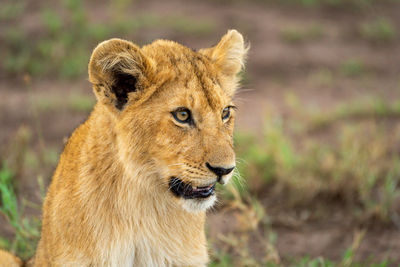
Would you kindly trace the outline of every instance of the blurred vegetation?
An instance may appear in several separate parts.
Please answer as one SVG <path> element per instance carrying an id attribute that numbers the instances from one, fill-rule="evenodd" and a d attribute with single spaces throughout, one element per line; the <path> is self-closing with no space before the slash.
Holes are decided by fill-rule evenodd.
<path id="1" fill-rule="evenodd" d="M 0 248 L 6 249 L 18 255 L 23 259 L 27 259 L 33 255 L 40 235 L 40 223 L 39 218 L 33 218 L 23 217 L 23 207 L 19 206 L 17 198 L 13 184 L 14 174 L 8 166 L 7 162 L 3 162 L 0 172 L 0 188 L 1 202 L 0 211 L 7 219 L 14 230 L 14 236 L 12 240 L 9 240 L 4 238 L 0 238 Z"/>
<path id="2" fill-rule="evenodd" d="M 364 74 L 366 70 L 364 65 L 363 62 L 357 59 L 349 59 L 347 60 L 341 64 L 340 69 L 340 70 L 344 76 L 354 77 L 355 76 L 360 76 Z"/>
<path id="3" fill-rule="evenodd" d="M 292 5 L 302 6 L 303 7 L 310 8 L 325 7 L 343 9 L 354 9 L 356 10 L 369 8 L 378 1 L 376 0 L 252 0 L 250 1 L 266 4 Z M 381 0 L 378 2 L 385 3 L 396 3 L 400 0 Z M 223 2 L 243 2 L 247 0 L 217 0 Z"/>
<path id="4" fill-rule="evenodd" d="M 60 2 L 61 7 L 57 8 L 41 7 L 39 26 L 32 32 L 26 32 L 21 24 L 16 22 L 27 12 L 25 3 L 12 1 L 4 3 L 0 13 L 0 21 L 6 21 L 9 25 L 5 31 L 0 33 L 0 55 L 3 59 L 0 68 L 8 75 L 28 74 L 34 76 L 51 76 L 57 78 L 72 78 L 86 74 L 90 53 L 96 44 L 111 37 L 124 37 L 133 35 L 138 30 L 154 28 L 168 29 L 186 34 L 201 35 L 214 31 L 215 25 L 210 21 L 201 21 L 180 15 L 160 16 L 152 14 L 142 14 L 131 17 L 127 11 L 131 1 L 114 0 L 107 16 L 113 18 L 108 21 L 94 21 L 90 16 L 82 0 L 64 0 Z"/>
<path id="5" fill-rule="evenodd" d="M 326 112 L 305 110 L 299 100 L 293 95 L 288 95 L 287 103 L 292 112 L 290 117 L 285 119 L 273 113 L 267 115 L 262 136 L 240 132 L 235 135 L 238 171 L 230 185 L 219 188 L 224 192 L 224 196 L 233 208 L 239 209 L 241 216 L 241 231 L 256 231 L 265 249 L 265 257 L 262 261 L 256 260 L 249 250 L 249 239 L 245 234 L 220 237 L 227 247 L 214 251 L 212 266 L 230 266 L 239 259 L 239 266 L 354 266 L 392 266 L 393 262 L 386 260 L 376 261 L 372 257 L 361 262 L 355 261 L 355 255 L 364 237 L 365 231 L 354 232 L 353 245 L 344 251 L 341 261 L 331 261 L 322 257 L 316 258 L 305 257 L 300 259 L 284 260 L 280 258 L 275 247 L 276 238 L 271 227 L 271 219 L 264 209 L 263 199 L 278 199 L 273 203 L 279 203 L 279 209 L 294 210 L 305 208 L 314 211 L 309 215 L 313 219 L 321 219 L 331 213 L 326 208 L 336 202 L 340 206 L 342 211 L 348 211 L 352 214 L 348 219 L 361 223 L 372 221 L 376 223 L 398 225 L 399 214 L 396 206 L 400 198 L 400 158 L 398 151 L 400 142 L 399 129 L 388 129 L 384 120 L 400 115 L 399 102 L 391 104 L 380 99 L 369 99 L 357 104 L 349 102 Z M 318 138 L 312 134 L 324 127 L 332 127 L 331 130 Z M 315 212 L 320 205 L 327 213 Z"/>
<path id="6" fill-rule="evenodd" d="M 87 112 L 91 111 L 95 103 L 95 97 L 82 94 L 73 93 L 66 97 L 60 96 L 54 96 L 42 95 L 36 96 L 32 98 L 31 102 L 33 109 L 40 113 L 52 112 L 62 110 L 66 110 L 70 112 Z"/>
<path id="7" fill-rule="evenodd" d="M 307 27 L 299 28 L 294 26 L 285 28 L 281 33 L 281 36 L 284 41 L 288 43 L 295 44 L 296 44 L 308 41 L 317 40 L 323 38 L 324 34 L 324 32 L 323 28 L 319 25 L 314 24 Z"/>
<path id="8" fill-rule="evenodd" d="M 329 201 L 337 200 L 350 207 L 356 207 L 357 215 L 361 220 L 372 216 L 382 221 L 391 221 L 393 217 L 394 205 L 400 196 L 400 158 L 393 145 L 400 143 L 400 136 L 395 134 L 400 129 L 388 130 L 381 120 L 385 118 L 400 117 L 400 103 L 389 104 L 377 99 L 370 99 L 363 102 L 342 104 L 330 112 L 302 111 L 297 108 L 293 117 L 285 121 L 278 116 L 270 116 L 266 121 L 262 138 L 246 134 L 237 134 L 235 139 L 238 158 L 238 168 L 241 175 L 246 178 L 247 187 L 240 183 L 235 185 L 238 191 L 244 198 L 249 192 L 258 196 L 261 192 L 257 189 L 268 187 L 285 188 L 286 204 L 290 206 L 298 206 L 311 205 L 316 199 Z M 335 124 L 334 132 L 321 139 L 312 136 L 312 131 Z M 297 148 L 294 144 L 294 140 L 302 146 Z M 324 138 L 330 142 L 323 142 Z"/>
<path id="9" fill-rule="evenodd" d="M 268 260 L 261 263 L 255 262 L 252 257 L 244 257 L 240 258 L 240 263 L 234 261 L 230 255 L 224 253 L 218 252 L 213 255 L 214 259 L 210 266 L 211 267 L 220 267 L 243 266 L 255 266 L 276 267 L 280 267 L 284 266 L 291 267 L 389 267 L 392 263 L 387 260 L 384 260 L 380 262 L 367 262 L 359 263 L 354 261 L 354 256 L 357 249 L 360 244 L 362 238 L 359 234 L 354 241 L 351 247 L 348 248 L 343 254 L 341 261 L 335 262 L 325 259 L 321 257 L 315 258 L 311 258 L 307 256 L 300 259 L 295 260 L 290 263 L 286 265 L 281 264 L 279 260 L 275 261 L 275 263 Z"/>
<path id="10" fill-rule="evenodd" d="M 365 39 L 374 43 L 389 43 L 395 40 L 397 33 L 396 29 L 392 22 L 388 18 L 381 17 L 362 24 L 359 29 L 361 37 Z"/>
<path id="11" fill-rule="evenodd" d="M 91 51 L 96 44 L 106 39 L 117 36 L 121 37 L 134 36 L 138 30 L 158 28 L 171 30 L 185 34 L 204 35 L 215 31 L 216 25 L 211 21 L 197 20 L 192 17 L 177 15 L 160 16 L 153 14 L 144 14 L 129 16 L 130 1 L 120 0 L 113 0 L 109 10 L 104 16 L 112 19 L 104 20 L 95 20 L 90 16 L 83 0 L 64 0 L 59 2 L 57 6 L 40 6 L 38 25 L 34 25 L 31 31 L 25 31 L 22 23 L 17 23 L 27 12 L 27 3 L 23 1 L 17 1 L 5 0 L 0 11 L 0 21 L 8 23 L 8 27 L 0 33 L 0 55 L 3 59 L 0 65 L 0 69 L 8 76 L 16 76 L 22 74 L 28 74 L 34 76 L 51 76 L 55 78 L 72 78 L 86 74 L 87 65 Z M 396 29 L 390 20 L 380 16 L 374 20 L 360 24 L 358 31 L 361 38 L 374 43 L 385 43 L 393 41 L 397 35 Z M 306 27 L 292 26 L 282 30 L 281 37 L 285 42 L 295 44 L 324 38 L 324 29 L 319 25 L 314 24 Z M 321 5 L 350 7 L 355 6 L 369 6 L 373 4 L 374 0 L 252 0 L 267 3 L 292 4 L 299 4 L 303 6 L 317 6 Z M 229 2 L 242 0 L 219 0 Z M 384 0 L 390 2 L 398 0 Z M 357 68 L 353 64 L 350 68 Z"/>

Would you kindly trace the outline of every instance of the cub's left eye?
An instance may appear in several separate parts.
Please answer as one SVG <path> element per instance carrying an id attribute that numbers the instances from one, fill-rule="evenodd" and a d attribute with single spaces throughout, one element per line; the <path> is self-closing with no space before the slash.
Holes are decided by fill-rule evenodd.
<path id="1" fill-rule="evenodd" d="M 230 112 L 231 107 L 230 106 L 225 108 L 224 108 L 222 112 L 222 120 L 225 121 L 228 119 L 229 119 L 229 118 L 231 114 L 231 110 Z"/>
<path id="2" fill-rule="evenodd" d="M 178 108 L 178 109 L 172 112 L 172 114 L 176 121 L 177 121 L 180 123 L 192 123 L 192 118 L 191 113 L 189 109 L 185 108 L 181 107 L 183 108 Z"/>

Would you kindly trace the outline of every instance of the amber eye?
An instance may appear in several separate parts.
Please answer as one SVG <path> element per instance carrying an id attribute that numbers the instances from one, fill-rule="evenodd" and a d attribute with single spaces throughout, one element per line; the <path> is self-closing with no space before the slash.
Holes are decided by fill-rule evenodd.
<path id="1" fill-rule="evenodd" d="M 190 123 L 192 120 L 190 111 L 186 108 L 178 108 L 178 109 L 172 112 L 172 114 L 176 121 L 180 122 L 181 123 Z"/>
<path id="2" fill-rule="evenodd" d="M 222 119 L 223 121 L 227 120 L 230 116 L 230 108 L 232 107 L 227 107 L 223 109 L 222 114 Z"/>

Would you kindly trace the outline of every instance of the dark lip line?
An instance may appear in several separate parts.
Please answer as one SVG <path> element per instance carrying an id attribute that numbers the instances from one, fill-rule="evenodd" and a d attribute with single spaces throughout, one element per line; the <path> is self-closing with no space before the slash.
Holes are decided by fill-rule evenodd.
<path id="1" fill-rule="evenodd" d="M 192 185 L 184 182 L 180 179 L 176 177 L 171 177 L 169 183 L 169 188 L 172 193 L 176 196 L 178 197 L 182 197 L 186 199 L 191 199 L 206 198 L 214 194 L 216 182 L 207 186 L 197 187 L 196 191 L 194 191 Z"/>

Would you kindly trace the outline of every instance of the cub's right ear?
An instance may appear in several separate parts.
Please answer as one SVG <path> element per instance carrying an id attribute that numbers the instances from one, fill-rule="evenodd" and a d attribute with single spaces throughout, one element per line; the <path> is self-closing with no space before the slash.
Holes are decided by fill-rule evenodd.
<path id="1" fill-rule="evenodd" d="M 110 39 L 99 44 L 94 50 L 90 60 L 88 69 L 89 75 L 89 79 L 93 86 L 98 101 L 110 107 L 111 109 L 122 110 L 129 101 L 131 93 L 139 91 L 149 85 L 149 78 L 153 69 L 151 61 L 143 54 L 138 46 L 128 41 L 117 39 Z"/>

